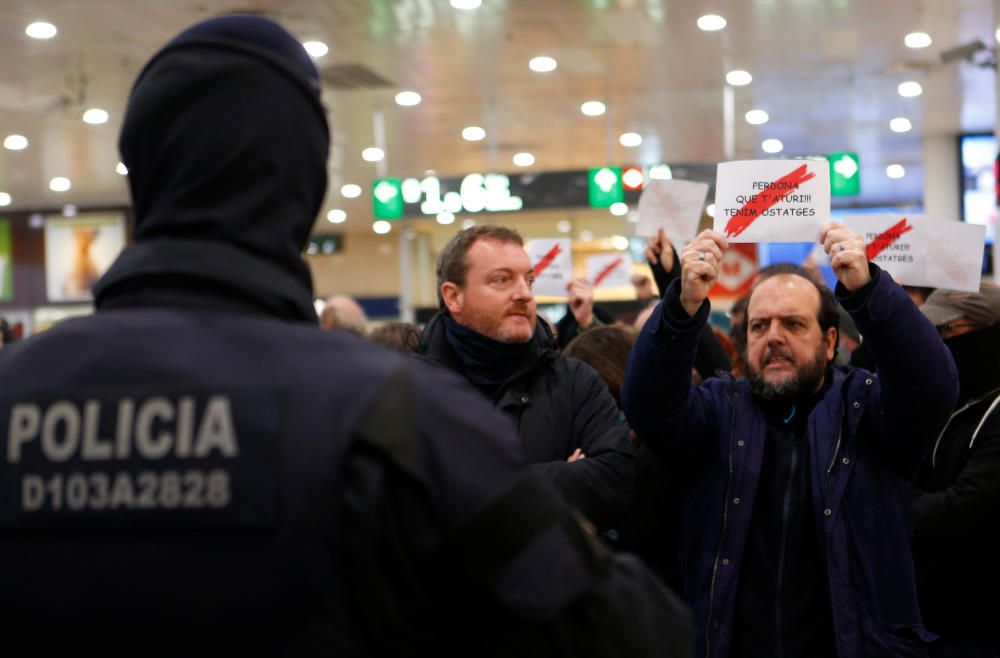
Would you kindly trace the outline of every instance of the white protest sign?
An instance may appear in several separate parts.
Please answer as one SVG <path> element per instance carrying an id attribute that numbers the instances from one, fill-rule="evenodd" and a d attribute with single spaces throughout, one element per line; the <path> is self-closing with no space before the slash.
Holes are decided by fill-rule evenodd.
<path id="1" fill-rule="evenodd" d="M 632 260 L 628 254 L 623 252 L 615 254 L 602 254 L 586 258 L 587 278 L 595 288 L 607 288 L 627 286 L 631 287 Z"/>
<path id="2" fill-rule="evenodd" d="M 534 294 L 544 296 L 567 297 L 567 287 L 572 279 L 572 255 L 570 239 L 538 239 L 531 241 L 528 247 L 528 254 L 535 271 L 535 281 L 533 287 Z"/>
<path id="3" fill-rule="evenodd" d="M 927 238 L 926 227 L 928 223 L 923 216 L 884 214 L 874 215 L 847 215 L 840 220 L 848 228 L 859 234 L 865 241 L 867 259 L 890 273 L 899 284 L 920 286 L 925 285 L 926 271 Z"/>
<path id="4" fill-rule="evenodd" d="M 655 236 L 661 227 L 672 241 L 679 243 L 688 242 L 696 236 L 709 187 L 707 183 L 672 179 L 668 180 L 652 179 L 647 184 L 640 197 L 638 205 L 639 219 L 636 230 L 636 235 L 647 236 Z"/>
<path id="5" fill-rule="evenodd" d="M 927 249 L 926 269 L 924 285 L 937 288 L 943 288 L 971 292 L 979 292 L 980 286 L 986 226 L 953 221 L 926 221 Z"/>
<path id="6" fill-rule="evenodd" d="M 811 242 L 817 240 L 822 225 L 830 219 L 830 197 L 829 164 L 826 160 L 756 160 L 721 163 L 717 167 L 714 230 L 726 236 L 730 243 L 779 242 Z"/>

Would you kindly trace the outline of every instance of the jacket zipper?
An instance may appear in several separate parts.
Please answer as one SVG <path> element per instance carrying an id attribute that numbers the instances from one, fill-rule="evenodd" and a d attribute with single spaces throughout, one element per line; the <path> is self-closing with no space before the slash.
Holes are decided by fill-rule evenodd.
<path id="1" fill-rule="evenodd" d="M 725 538 L 728 518 L 728 509 L 734 469 L 734 456 L 733 443 L 735 439 L 735 425 L 736 409 L 731 396 L 728 396 L 732 412 L 729 442 L 728 479 L 724 501 L 721 534 L 714 562 L 710 588 L 710 601 L 708 619 L 709 628 L 706 629 L 706 658 L 710 658 L 712 654 L 711 647 L 711 638 L 715 598 L 715 588 L 721 554 Z"/>

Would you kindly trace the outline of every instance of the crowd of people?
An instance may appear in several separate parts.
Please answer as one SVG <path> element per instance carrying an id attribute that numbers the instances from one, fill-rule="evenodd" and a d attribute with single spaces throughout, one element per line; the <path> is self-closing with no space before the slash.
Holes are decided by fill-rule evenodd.
<path id="1" fill-rule="evenodd" d="M 317 316 L 301 251 L 324 198 L 329 137 L 316 69 L 297 41 L 277 24 L 258 16 L 235 15 L 205 21 L 181 33 L 146 64 L 132 90 L 120 140 L 135 209 L 135 239 L 94 288 L 96 314 L 67 322 L 0 350 L 0 427 L 4 433 L 0 510 L 0 613 L 9 643 L 30 642 L 35 653 L 94 647 L 106 653 L 270 653 L 359 655 L 813 657 L 1000 656 L 1000 570 L 991 565 L 1000 541 L 1000 288 L 984 278 L 979 292 L 927 291 L 917 300 L 867 258 L 863 237 L 833 222 L 819 239 L 839 283 L 830 291 L 811 268 L 786 263 L 761 269 L 748 296 L 733 306 L 728 332 L 709 325 L 710 295 L 729 243 L 707 230 L 678 252 L 662 232 L 648 241 L 649 276 L 633 281 L 647 307 L 633 326 L 595 306 L 591 283 L 571 281 L 565 317 L 553 326 L 539 317 L 532 286 L 536 274 L 517 231 L 486 224 L 458 231 L 438 255 L 438 313 L 423 326 L 394 322 L 369 329 L 363 308 L 348 296 L 331 297 Z"/>

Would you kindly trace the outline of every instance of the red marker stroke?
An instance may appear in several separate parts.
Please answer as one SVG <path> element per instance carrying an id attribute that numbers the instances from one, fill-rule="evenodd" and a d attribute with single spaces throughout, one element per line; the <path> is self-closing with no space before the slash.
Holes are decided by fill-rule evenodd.
<path id="1" fill-rule="evenodd" d="M 866 255 L 868 260 L 872 261 L 881 253 L 890 246 L 899 240 L 902 235 L 912 230 L 913 226 L 908 224 L 907 219 L 903 218 L 902 220 L 877 236 L 866 248 Z"/>
<path id="2" fill-rule="evenodd" d="M 561 251 L 560 245 L 557 243 L 552 249 L 548 251 L 534 267 L 534 272 L 535 276 L 540 275 L 555 259 Z"/>
<path id="3" fill-rule="evenodd" d="M 815 177 L 815 172 L 808 172 L 807 165 L 803 164 L 792 172 L 770 184 L 739 209 L 735 215 L 730 219 L 725 228 L 726 237 L 737 237 L 743 232 L 767 210 L 779 202 L 801 185 Z"/>
<path id="4" fill-rule="evenodd" d="M 600 285 L 603 280 L 607 278 L 624 260 L 620 257 L 610 263 L 597 274 L 594 281 L 593 286 L 596 287 Z"/>

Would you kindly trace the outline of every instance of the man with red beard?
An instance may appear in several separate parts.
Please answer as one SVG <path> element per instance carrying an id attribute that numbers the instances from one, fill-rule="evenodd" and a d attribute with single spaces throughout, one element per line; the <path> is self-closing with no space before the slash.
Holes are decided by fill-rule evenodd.
<path id="1" fill-rule="evenodd" d="M 836 223 L 824 228 L 821 239 L 839 281 L 835 295 L 799 266 L 783 265 L 763 270 L 751 293 L 743 325 L 746 337 L 745 380 L 722 377 L 693 388 L 690 377 L 699 333 L 709 314 L 708 292 L 715 283 L 727 240 L 717 232 L 704 231 L 681 253 L 682 273 L 644 328 L 631 355 L 622 397 L 629 423 L 646 444 L 669 462 L 691 474 L 683 500 L 680 545 L 685 596 L 695 612 L 696 655 L 714 658 L 926 656 L 925 643 L 934 637 L 924 630 L 917 603 L 909 542 L 911 481 L 956 400 L 958 384 L 954 362 L 934 328 L 890 275 L 868 262 L 863 237 Z M 838 302 L 846 309 L 873 350 L 879 374 L 833 365 L 838 341 Z"/>
<path id="2" fill-rule="evenodd" d="M 589 365 L 556 352 L 547 324 L 537 321 L 535 300 L 532 291 L 535 273 L 518 232 L 495 226 L 478 226 L 458 232 L 440 252 L 437 267 L 440 313 L 426 326 L 418 352 L 427 359 L 457 371 L 514 421 L 528 458 L 588 519 L 601 529 L 614 529 L 621 520 L 633 494 L 634 456 L 628 437 L 628 430 L 606 385 Z"/>

